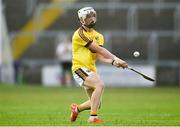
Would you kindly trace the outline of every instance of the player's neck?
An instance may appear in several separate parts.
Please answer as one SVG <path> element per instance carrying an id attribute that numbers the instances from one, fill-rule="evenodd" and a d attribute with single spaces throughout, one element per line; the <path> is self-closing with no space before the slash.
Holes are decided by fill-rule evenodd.
<path id="1" fill-rule="evenodd" d="M 83 29 L 86 29 L 84 30 L 90 32 L 94 29 L 93 28 L 89 28 L 83 25 L 82 24 Z"/>

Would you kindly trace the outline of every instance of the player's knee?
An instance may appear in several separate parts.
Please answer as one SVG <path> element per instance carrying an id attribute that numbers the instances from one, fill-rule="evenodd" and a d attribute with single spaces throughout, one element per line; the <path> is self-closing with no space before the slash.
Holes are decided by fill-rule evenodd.
<path id="1" fill-rule="evenodd" d="M 99 80 L 98 83 L 97 87 L 101 89 L 104 89 L 105 86 L 103 81 L 101 80 Z"/>

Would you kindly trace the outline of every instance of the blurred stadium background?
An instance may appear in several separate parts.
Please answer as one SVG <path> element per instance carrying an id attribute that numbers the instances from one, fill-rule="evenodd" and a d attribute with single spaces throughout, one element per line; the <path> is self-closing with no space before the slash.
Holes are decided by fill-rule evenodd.
<path id="1" fill-rule="evenodd" d="M 1 8 L 1 28 L 0 55 L 1 83 L 22 84 L 49 84 L 54 83 L 60 85 L 56 80 L 58 80 L 56 71 L 58 63 L 55 53 L 57 42 L 57 38 L 66 35 L 72 35 L 73 33 L 79 26 L 77 15 L 77 10 L 82 7 L 86 6 L 90 6 L 94 7 L 98 15 L 98 20 L 96 29 L 104 34 L 105 38 L 105 47 L 113 53 L 122 58 L 128 61 L 130 65 L 134 66 L 146 74 L 156 78 L 156 83 L 151 83 L 136 75 L 125 70 L 125 71 L 115 69 L 109 66 L 102 65 L 98 65 L 99 71 L 105 81 L 108 85 L 122 86 L 125 85 L 134 86 L 138 85 L 147 86 L 161 85 L 180 86 L 180 0 L 12 0 L 1 0 L 0 4 Z M 141 54 L 139 58 L 134 58 L 132 54 L 136 50 L 140 52 Z M 46 82 L 44 78 L 49 78 L 51 77 L 52 82 Z M 18 65 L 20 71 L 15 71 Z M 15 82 L 15 72 L 17 77 Z M 54 77 L 53 78 L 50 74 L 51 72 Z"/>
<path id="2" fill-rule="evenodd" d="M 146 80 L 132 72 L 127 70 L 117 69 L 109 65 L 98 64 L 98 71 L 108 87 L 105 91 L 103 97 L 103 104 L 99 116 L 103 118 L 106 126 L 128 126 L 126 125 L 147 126 L 179 126 L 180 124 L 180 68 L 180 0 L 0 0 L 0 101 L 0 125 L 18 126 L 33 125 L 47 125 L 92 126 L 86 122 L 90 112 L 83 112 L 78 120 L 74 123 L 69 122 L 70 106 L 72 102 L 80 103 L 87 99 L 81 88 L 71 87 L 42 87 L 43 85 L 48 86 L 62 86 L 60 81 L 61 71 L 56 54 L 56 47 L 60 39 L 67 35 L 71 35 L 79 26 L 77 15 L 77 10 L 82 7 L 86 6 L 90 6 L 94 7 L 98 15 L 98 20 L 96 29 L 104 34 L 105 38 L 105 47 L 118 56 L 127 61 L 131 66 L 144 73 L 156 79 L 154 83 Z M 141 53 L 140 57 L 136 58 L 132 55 L 135 50 Z M 126 86 L 129 88 L 119 87 L 109 87 L 112 86 Z M 160 86 L 169 86 L 167 87 L 158 87 Z"/>

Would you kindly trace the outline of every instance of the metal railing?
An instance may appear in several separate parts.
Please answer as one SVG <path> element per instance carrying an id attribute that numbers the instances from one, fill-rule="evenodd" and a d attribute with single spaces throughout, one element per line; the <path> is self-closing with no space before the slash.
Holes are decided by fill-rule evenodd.
<path id="1" fill-rule="evenodd" d="M 58 5 L 41 4 L 36 7 L 36 10 L 34 16 L 36 21 L 38 21 L 38 16 L 43 9 L 46 8 L 56 7 L 60 6 L 67 10 L 77 10 L 82 7 L 87 6 L 91 6 L 95 8 L 100 10 L 102 9 L 106 9 L 110 12 L 108 13 L 114 13 L 116 9 L 117 10 L 127 10 L 127 17 L 128 21 L 127 26 L 127 30 L 123 31 L 118 30 L 116 31 L 102 31 L 105 37 L 106 42 L 109 42 L 104 46 L 107 47 L 111 52 L 113 43 L 111 39 L 112 39 L 112 36 L 124 36 L 130 39 L 130 40 L 136 37 L 144 37 L 148 36 L 149 39 L 147 40 L 148 46 L 148 59 L 146 60 L 128 60 L 130 64 L 135 64 L 139 63 L 144 64 L 152 64 L 156 66 L 167 66 L 178 67 L 179 69 L 179 75 L 180 73 L 180 59 L 178 60 L 159 60 L 158 58 L 159 46 L 159 42 L 158 38 L 161 37 L 173 37 L 175 42 L 176 40 L 178 44 L 179 43 L 180 37 L 180 4 L 174 3 L 166 3 L 161 0 L 155 1 L 151 3 L 124 3 L 118 2 L 113 0 L 106 3 L 97 3 L 99 2 L 89 3 L 85 2 L 81 3 L 76 3 L 72 5 L 74 6 L 69 6 L 68 4 Z M 149 9 L 154 10 L 157 15 L 158 15 L 161 10 L 172 9 L 174 9 L 174 27 L 175 29 L 171 31 L 140 31 L 136 28 L 138 28 L 137 23 L 138 23 L 137 18 L 137 10 L 147 10 Z M 57 36 L 67 34 L 71 35 L 74 32 L 70 30 L 65 30 L 63 31 L 47 31 L 35 33 L 20 33 L 15 31 L 15 32 L 10 33 L 12 38 L 18 34 L 31 35 L 37 36 L 38 38 L 45 37 L 53 37 L 57 38 Z M 36 60 L 38 59 L 24 59 L 22 60 L 23 64 L 31 66 L 50 64 L 54 64 L 58 61 L 54 58 L 50 59 Z M 179 83 L 180 81 L 180 76 L 179 78 Z"/>

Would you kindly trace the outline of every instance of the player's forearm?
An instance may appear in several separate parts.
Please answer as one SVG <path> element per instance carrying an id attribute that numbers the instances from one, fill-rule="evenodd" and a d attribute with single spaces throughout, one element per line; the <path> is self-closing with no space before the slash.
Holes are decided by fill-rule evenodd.
<path id="1" fill-rule="evenodd" d="M 104 58 L 113 60 L 114 58 L 118 58 L 106 49 L 102 47 L 101 48 L 101 49 L 99 53 L 100 54 L 104 57 Z"/>
<path id="2" fill-rule="evenodd" d="M 100 61 L 108 64 L 111 64 L 117 67 L 127 68 L 128 66 L 128 64 L 126 62 L 119 58 L 115 56 L 109 52 L 105 49 L 104 48 L 100 48 L 98 52 L 95 53 L 97 53 L 97 57 L 98 57 Z"/>
<path id="3" fill-rule="evenodd" d="M 107 64 L 112 64 L 112 61 L 114 60 L 110 59 L 104 58 L 105 57 L 99 54 L 97 54 L 97 56 L 100 62 Z"/>
<path id="4" fill-rule="evenodd" d="M 108 59 L 104 58 L 106 59 L 100 59 L 101 62 L 107 64 L 112 64 L 112 59 Z"/>
<path id="5" fill-rule="evenodd" d="M 89 45 L 89 49 L 90 49 L 95 52 L 99 54 L 105 58 L 113 60 L 117 58 L 118 60 L 118 58 L 106 49 L 95 44 L 96 43 L 91 43 L 90 47 Z"/>
<path id="6" fill-rule="evenodd" d="M 128 65 L 126 62 L 119 58 L 114 55 L 104 48 L 102 47 L 101 55 L 104 57 L 104 62 L 109 63 L 110 63 L 115 66 L 117 67 L 121 67 L 125 68 L 129 66 Z"/>

